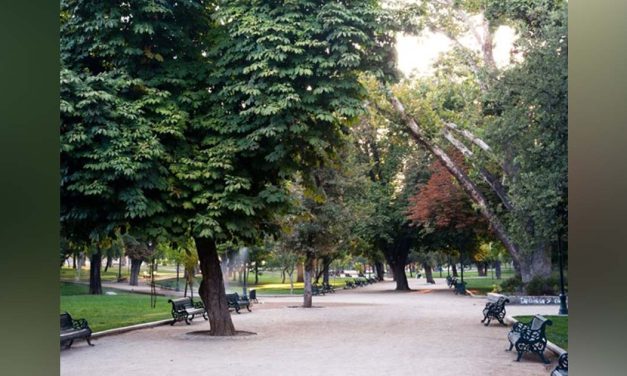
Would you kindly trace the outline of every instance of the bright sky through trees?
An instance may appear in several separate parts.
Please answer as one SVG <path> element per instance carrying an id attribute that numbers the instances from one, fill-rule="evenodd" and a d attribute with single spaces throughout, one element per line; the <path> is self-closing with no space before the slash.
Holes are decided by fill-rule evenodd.
<path id="1" fill-rule="evenodd" d="M 398 68 L 405 76 L 409 76 L 413 71 L 418 76 L 427 76 L 433 74 L 433 65 L 441 54 L 449 50 L 453 46 L 450 41 L 443 33 L 434 33 L 430 31 L 424 31 L 420 37 L 400 34 L 397 37 Z M 496 31 L 494 37 L 494 56 L 498 67 L 500 68 L 510 63 L 510 50 L 515 36 L 515 32 L 511 27 L 501 26 Z M 461 39 L 463 44 L 479 51 L 479 47 L 473 36 L 470 34 Z M 472 18 L 476 20 L 480 20 L 476 17 Z"/>

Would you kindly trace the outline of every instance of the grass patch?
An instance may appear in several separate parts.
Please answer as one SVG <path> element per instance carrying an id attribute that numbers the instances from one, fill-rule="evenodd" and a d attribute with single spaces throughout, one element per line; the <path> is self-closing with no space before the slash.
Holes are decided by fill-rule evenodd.
<path id="1" fill-rule="evenodd" d="M 61 283 L 61 291 L 60 312 L 69 312 L 73 318 L 85 318 L 94 332 L 115 328 L 171 318 L 171 305 L 167 303 L 168 297 L 158 296 L 155 309 L 150 307 L 150 295 L 126 293 L 110 289 L 103 289 L 103 292 L 111 291 L 118 295 L 88 295 L 88 286 L 69 283 Z"/>
<path id="2" fill-rule="evenodd" d="M 552 325 L 546 325 L 546 334 L 548 341 L 552 342 L 565 350 L 568 350 L 568 316 L 555 316 L 552 315 L 548 316 L 543 316 L 552 321 Z M 534 316 L 514 316 L 514 318 L 521 322 L 526 323 L 531 322 Z"/>
<path id="3" fill-rule="evenodd" d="M 290 283 L 283 283 L 279 272 L 264 272 L 259 279 L 259 284 L 254 284 L 254 274 L 248 279 L 247 290 L 256 289 L 258 294 L 275 295 L 290 294 Z M 226 293 L 232 293 L 236 292 L 241 294 L 242 290 L 242 284 L 237 281 L 229 280 L 225 285 Z M 154 281 L 158 286 L 173 290 L 176 288 L 176 278 L 170 278 Z M 330 278 L 330 284 L 338 290 L 345 286 L 345 280 L 354 278 L 338 277 Z M 293 293 L 303 295 L 304 283 L 295 281 Z M 193 289 L 197 289 L 201 280 L 201 276 L 196 276 Z M 182 277 L 179 281 L 179 288 L 182 292 L 185 287 L 185 283 Z"/>

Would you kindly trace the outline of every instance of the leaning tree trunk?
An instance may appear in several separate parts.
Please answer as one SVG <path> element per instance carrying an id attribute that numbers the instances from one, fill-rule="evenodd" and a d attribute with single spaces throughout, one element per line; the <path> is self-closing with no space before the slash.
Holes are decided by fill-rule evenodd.
<path id="1" fill-rule="evenodd" d="M 304 267 L 302 262 L 297 262 L 297 277 L 296 282 L 304 282 Z"/>
<path id="2" fill-rule="evenodd" d="M 111 255 L 107 255 L 107 260 L 105 264 L 104 272 L 107 272 L 109 267 L 111 267 L 112 266 L 113 258 Z"/>
<path id="3" fill-rule="evenodd" d="M 323 283 L 327 285 L 329 284 L 329 269 L 330 263 L 325 263 L 325 267 L 323 271 Z"/>
<path id="4" fill-rule="evenodd" d="M 312 275 L 314 272 L 314 257 L 312 253 L 307 253 L 304 268 L 304 298 L 303 307 L 308 308 L 312 308 Z"/>
<path id="5" fill-rule="evenodd" d="M 383 263 L 379 261 L 376 261 L 374 264 L 376 276 L 376 279 L 379 281 L 383 281 L 384 279 L 384 273 L 385 275 L 384 267 Z"/>
<path id="6" fill-rule="evenodd" d="M 89 292 L 91 294 L 98 295 L 102 294 L 101 274 L 100 272 L 102 260 L 101 250 L 98 247 L 97 252 L 91 255 L 90 262 L 90 269 Z"/>
<path id="7" fill-rule="evenodd" d="M 427 264 L 428 263 L 423 263 L 422 266 L 423 267 L 425 271 L 425 275 L 427 283 L 435 284 L 432 273 L 432 269 L 431 265 Z"/>
<path id="8" fill-rule="evenodd" d="M 135 259 L 131 258 L 131 271 L 129 281 L 129 285 L 133 286 L 137 286 L 138 284 L 138 279 L 142 262 L 142 259 Z"/>
<path id="9" fill-rule="evenodd" d="M 196 244 L 202 277 L 199 290 L 199 294 L 206 308 L 209 319 L 210 327 L 210 334 L 214 336 L 231 336 L 235 335 L 235 330 L 228 307 L 224 285 L 222 272 L 215 242 L 213 239 L 203 238 L 194 238 Z"/>
<path id="10" fill-rule="evenodd" d="M 545 252 L 536 250 L 528 250 L 525 252 L 519 249 L 518 245 L 513 242 L 506 231 L 505 227 L 497 216 L 492 210 L 488 204 L 487 200 L 477 187 L 470 179 L 466 173 L 455 164 L 442 148 L 428 139 L 423 133 L 414 119 L 407 114 L 401 102 L 395 96 L 391 95 L 389 99 L 393 107 L 403 120 L 409 129 L 412 137 L 438 159 L 455 178 L 461 187 L 472 200 L 474 204 L 478 207 L 479 211 L 489 223 L 492 230 L 503 244 L 511 256 L 514 261 L 519 263 L 521 270 L 521 275 L 523 283 L 527 283 L 534 277 L 550 277 L 550 267 L 546 269 L 546 257 Z"/>
<path id="11" fill-rule="evenodd" d="M 502 279 L 501 278 L 501 261 L 497 260 L 494 262 L 494 266 L 496 278 L 498 280 Z"/>

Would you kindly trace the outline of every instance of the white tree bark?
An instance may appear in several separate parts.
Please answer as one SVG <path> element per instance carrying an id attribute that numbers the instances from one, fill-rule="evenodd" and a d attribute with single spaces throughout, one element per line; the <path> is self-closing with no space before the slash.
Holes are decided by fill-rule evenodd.
<path id="1" fill-rule="evenodd" d="M 437 145 L 429 141 L 425 136 L 414 119 L 408 116 L 401 102 L 394 96 L 390 94 L 390 101 L 393 107 L 401 117 L 410 130 L 414 139 L 432 153 L 456 179 L 462 188 L 470 197 L 477 206 L 482 214 L 488 221 L 492 229 L 508 251 L 513 259 L 518 262 L 521 260 L 521 255 L 517 246 L 509 237 L 505 230 L 505 228 L 494 212 L 490 208 L 486 199 L 473 182 L 469 178 L 465 172 L 458 168 L 445 151 Z"/>

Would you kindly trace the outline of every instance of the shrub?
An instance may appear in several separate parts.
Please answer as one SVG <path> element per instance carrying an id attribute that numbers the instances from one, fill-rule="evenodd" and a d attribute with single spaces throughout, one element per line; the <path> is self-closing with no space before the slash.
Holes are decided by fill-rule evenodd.
<path id="1" fill-rule="evenodd" d="M 501 288 L 503 292 L 510 292 L 508 293 L 518 292 L 522 290 L 522 284 L 523 286 L 522 280 L 520 276 L 514 276 L 504 280 L 501 284 Z"/>
<path id="2" fill-rule="evenodd" d="M 528 295 L 558 295 L 560 291 L 560 284 L 559 277 L 553 276 L 548 278 L 536 277 L 531 280 L 527 285 L 525 289 Z M 567 282 L 566 277 L 564 281 L 566 289 Z"/>

